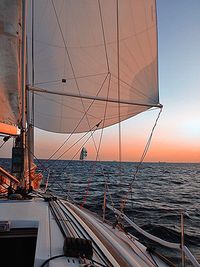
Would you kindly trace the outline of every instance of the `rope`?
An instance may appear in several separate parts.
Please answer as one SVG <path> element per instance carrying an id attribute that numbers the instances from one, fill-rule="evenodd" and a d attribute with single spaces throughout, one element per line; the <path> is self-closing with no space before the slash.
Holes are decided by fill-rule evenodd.
<path id="1" fill-rule="evenodd" d="M 82 117 L 77 125 L 74 129 L 73 131 L 67 139 L 65 139 L 65 140 L 61 146 L 51 155 L 47 161 L 48 161 L 53 158 L 53 157 L 56 153 L 60 151 L 60 150 L 66 143 L 71 137 L 79 126 L 81 122 L 82 122 L 84 118 L 87 114 L 93 104 L 95 100 L 93 100 L 87 109 L 87 111 L 86 109 Z M 109 74 L 108 72 L 104 80 L 103 81 L 101 86 L 99 90 L 96 95 L 97 97 L 98 95 L 102 89 L 109 75 Z M 90 128 L 90 131 L 94 130 L 93 129 L 96 125 L 92 128 Z M 61 157 L 57 158 L 58 159 Z"/>
<path id="2" fill-rule="evenodd" d="M 108 103 L 106 100 L 106 103 L 104 113 L 103 124 L 100 137 L 99 143 L 98 147 L 96 151 L 96 157 L 94 166 L 93 170 L 94 168 L 94 172 L 95 170 L 96 163 L 99 158 L 100 161 L 99 157 L 99 153 L 102 141 L 103 134 L 105 123 L 106 116 Z M 88 183 L 85 195 L 82 202 L 80 206 L 82 208 L 84 205 L 87 199 L 88 194 L 90 185 L 92 178 L 92 176 L 90 176 L 89 180 L 88 178 Z M 107 100 L 109 96 L 110 86 L 110 82 L 111 76 L 110 74 L 109 79 L 107 94 Z M 105 182 L 106 184 L 106 179 Z M 94 143 L 95 145 L 95 142 Z M 96 149 L 96 146 L 95 147 Z"/>
<path id="3" fill-rule="evenodd" d="M 71 70 L 73 74 L 74 80 L 80 96 L 81 96 L 81 94 L 79 86 L 75 73 L 74 66 L 73 66 L 69 51 L 64 36 L 61 26 L 58 16 L 55 6 L 54 2 L 55 1 L 51 0 L 54 11 L 56 18 L 57 22 L 61 35 L 64 45 L 65 49 L 69 62 L 70 66 L 71 66 Z M 86 111 L 84 103 L 82 98 L 80 98 L 81 100 L 82 106 L 84 110 L 86 117 L 87 123 L 90 130 L 91 130 L 91 129 L 88 117 Z"/>
<path id="4" fill-rule="evenodd" d="M 76 156 L 78 154 L 82 148 L 82 146 L 84 146 L 92 136 L 97 129 L 96 129 L 91 133 L 90 134 L 90 135 L 86 140 L 81 147 L 74 155 L 67 165 L 62 169 L 62 172 L 67 168 L 70 163 Z M 55 182 L 56 181 L 54 177 L 54 182 L 50 185 L 52 186 Z M 66 189 L 62 188 L 63 190 L 61 191 L 65 192 L 65 190 Z"/>
<path id="5" fill-rule="evenodd" d="M 128 196 L 132 189 L 133 184 L 139 171 L 141 165 L 144 160 L 150 146 L 151 141 L 153 136 L 154 131 L 157 125 L 157 123 L 160 117 L 162 110 L 162 108 L 161 108 L 155 122 L 150 134 L 150 135 L 147 142 L 144 150 L 139 163 L 136 169 L 135 173 L 129 186 L 128 192 L 124 195 L 126 196 L 122 199 L 120 206 L 121 207 L 120 211 L 123 212 L 124 209 L 128 198 Z"/>
<path id="6" fill-rule="evenodd" d="M 63 254 L 55 256 L 54 256 L 46 260 L 41 266 L 42 267 L 43 267 L 50 261 L 57 258 L 64 257 L 66 256 Z"/>
<path id="7" fill-rule="evenodd" d="M 73 201 L 74 201 L 72 197 L 69 195 L 67 194 L 70 192 L 66 192 L 66 190 L 60 183 L 59 184 L 55 178 L 54 177 L 53 183 L 49 184 L 52 186 L 56 183 L 61 189 L 61 191 L 68 195 Z M 26 144 L 25 146 L 27 149 L 34 157 L 39 163 L 44 170 L 49 173 L 49 169 L 46 168 L 45 165 L 43 165 L 40 161 L 32 152 Z M 96 128 L 93 132 L 93 133 L 90 133 L 90 135 L 84 143 L 83 146 L 85 145 L 94 133 L 96 129 L 97 129 L 99 125 L 100 124 L 95 125 Z M 87 133 L 82 137 L 66 151 L 62 153 L 62 154 L 57 160 L 61 157 L 71 148 L 77 143 L 86 135 L 89 133 Z M 81 148 L 75 153 L 75 154 L 72 159 L 72 161 L 79 152 L 80 152 Z M 66 169 L 69 164 L 68 162 L 67 166 L 64 167 L 66 168 L 63 168 L 62 172 Z M 52 167 L 51 164 L 50 166 Z"/>
<path id="8" fill-rule="evenodd" d="M 118 103 L 118 118 L 119 124 L 118 122 L 119 128 L 118 130 L 119 134 L 119 153 L 120 173 L 120 183 L 121 181 L 121 156 L 122 152 L 121 139 L 121 126 L 120 119 L 121 115 L 120 98 L 120 65 L 120 52 L 119 37 L 120 39 L 119 32 L 119 1 L 117 0 L 116 20 L 117 26 L 117 76 L 118 98 L 119 102 Z"/>
<path id="9" fill-rule="evenodd" d="M 46 167 L 35 155 L 25 143 L 25 148 L 31 153 L 34 158 L 35 159 L 36 159 L 40 166 L 47 172 L 49 172 L 49 171 Z"/>
<path id="10" fill-rule="evenodd" d="M 63 41 L 66 52 L 68 57 L 69 63 L 70 64 L 76 86 L 78 90 L 80 95 L 81 95 L 80 89 L 78 83 L 75 73 L 75 72 L 71 59 L 63 33 L 61 27 L 59 20 L 53 0 L 51 0 L 52 4 L 55 14 L 58 25 Z M 109 65 L 107 51 L 106 42 L 105 37 L 104 28 L 101 11 L 101 6 L 99 1 L 99 10 L 101 21 L 102 31 L 104 43 L 106 59 L 107 63 L 108 72 L 106 77 L 100 88 L 100 89 L 97 94 L 98 95 L 101 90 L 102 89 L 105 82 L 108 76 L 109 74 L 110 76 L 109 69 Z M 81 97 L 81 101 L 83 108 L 85 112 L 84 116 L 86 116 L 86 119 L 90 130 L 91 132 L 91 129 L 89 121 L 87 114 L 87 113 L 89 109 L 92 105 L 95 102 L 93 101 L 92 100 L 91 104 L 87 110 L 86 112 L 85 107 L 82 99 Z M 96 150 L 96 144 L 92 134 L 92 137 L 94 144 Z"/>
<path id="11" fill-rule="evenodd" d="M 103 22 L 101 7 L 100 0 L 98 0 L 99 12 L 101 21 L 101 25 L 102 29 L 103 39 L 105 50 L 106 61 L 107 65 L 108 73 L 110 73 L 110 69 L 108 57 L 107 45 L 106 44 L 105 32 Z"/>

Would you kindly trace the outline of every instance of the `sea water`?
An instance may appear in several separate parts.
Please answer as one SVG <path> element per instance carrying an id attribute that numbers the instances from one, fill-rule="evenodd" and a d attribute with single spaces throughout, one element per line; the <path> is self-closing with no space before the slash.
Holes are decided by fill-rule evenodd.
<path id="1" fill-rule="evenodd" d="M 124 210 L 125 214 L 141 227 L 150 233 L 171 242 L 180 242 L 181 222 L 181 213 L 185 212 L 184 219 L 185 243 L 200 263 L 200 164 L 188 163 L 144 163 L 138 167 L 139 163 L 122 162 L 124 163 L 112 162 L 74 161 L 59 160 L 61 161 L 53 161 L 39 160 L 36 162 L 39 171 L 43 172 L 44 178 L 43 183 L 48 183 L 48 187 L 57 194 L 66 197 L 95 212 L 102 216 L 102 209 L 104 194 L 106 190 L 106 202 L 119 209 L 121 203 L 124 199 L 126 203 Z M 130 232 L 136 236 L 147 246 L 163 253 L 174 262 L 176 266 L 180 266 L 180 253 L 173 250 L 162 247 L 140 236 L 124 221 L 125 230 Z M 12 162 L 8 159 L 0 159 L 0 165 L 6 166 L 8 171 Z M 110 210 L 106 210 L 106 219 L 111 220 L 114 224 L 115 218 Z M 188 262 L 186 266 L 192 266 Z"/>

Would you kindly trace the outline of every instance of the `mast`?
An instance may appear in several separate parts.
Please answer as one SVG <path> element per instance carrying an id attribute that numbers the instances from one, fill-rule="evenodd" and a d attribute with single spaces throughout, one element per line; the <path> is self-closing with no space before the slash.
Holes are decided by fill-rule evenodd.
<path id="1" fill-rule="evenodd" d="M 21 73 L 22 77 L 21 79 L 22 97 L 22 130 L 21 128 L 22 134 L 22 140 L 24 151 L 25 151 L 26 143 L 26 123 L 27 119 L 26 114 L 26 75 L 26 0 L 22 0 L 22 40 L 21 59 Z M 24 152 L 24 157 L 25 155 L 25 153 Z"/>
<path id="2" fill-rule="evenodd" d="M 24 177 L 26 167 L 27 163 L 26 158 L 26 124 L 27 120 L 26 111 L 26 60 L 26 0 L 22 0 L 21 3 L 21 37 L 20 58 L 20 80 L 21 102 L 21 120 L 19 123 L 21 132 L 19 137 L 16 138 L 15 142 L 15 146 L 13 147 L 12 154 L 12 173 L 16 175 L 19 178 L 21 187 L 25 187 L 26 183 Z"/>
<path id="3" fill-rule="evenodd" d="M 28 152 L 27 150 L 28 156 L 28 162 L 29 180 L 29 185 L 31 185 L 31 172 L 32 168 L 34 165 L 34 156 L 33 158 L 34 152 L 34 92 L 29 92 L 27 91 L 28 96 L 27 101 L 27 106 L 28 104 L 27 111 L 27 136 L 27 140 Z M 32 4 L 31 8 L 32 8 L 31 12 L 32 16 L 31 21 L 31 40 L 32 38 L 31 45 L 31 54 L 32 68 L 32 72 L 31 83 L 33 87 L 34 85 L 34 80 L 35 82 L 34 75 L 34 0 L 32 0 Z M 30 98 L 29 96 L 30 94 Z"/>

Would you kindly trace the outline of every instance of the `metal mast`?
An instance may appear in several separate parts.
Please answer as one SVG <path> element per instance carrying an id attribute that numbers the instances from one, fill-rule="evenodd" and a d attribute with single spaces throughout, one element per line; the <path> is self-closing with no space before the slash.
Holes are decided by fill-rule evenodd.
<path id="1" fill-rule="evenodd" d="M 12 173 L 17 177 L 19 178 L 21 187 L 26 187 L 26 184 L 24 176 L 26 167 L 26 123 L 27 119 L 26 110 L 26 59 L 26 0 L 21 0 L 21 28 L 20 61 L 20 66 L 19 73 L 20 80 L 21 102 L 21 121 L 19 122 L 19 126 L 21 130 L 21 132 L 20 136 L 16 138 L 15 142 L 15 146 L 13 147 L 12 154 Z"/>

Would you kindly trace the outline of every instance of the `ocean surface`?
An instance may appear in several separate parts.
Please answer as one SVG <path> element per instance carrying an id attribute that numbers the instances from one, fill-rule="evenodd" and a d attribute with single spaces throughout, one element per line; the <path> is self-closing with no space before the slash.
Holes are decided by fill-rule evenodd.
<path id="1" fill-rule="evenodd" d="M 105 188 L 106 188 L 107 203 L 114 205 L 114 207 L 119 209 L 122 200 L 126 200 L 126 204 L 124 210 L 125 214 L 141 227 L 147 231 L 159 237 L 172 242 L 180 242 L 181 220 L 181 212 L 185 212 L 184 221 L 185 239 L 185 243 L 200 263 L 200 164 L 184 163 L 143 163 L 138 170 L 138 163 L 97 162 L 87 161 L 53 161 L 39 160 L 36 164 L 44 176 L 44 185 L 48 180 L 48 187 L 57 194 L 67 197 L 102 216 L 102 207 Z M 141 239 L 141 241 L 150 248 L 154 248 L 159 252 L 163 253 L 167 257 L 177 266 L 181 266 L 180 253 L 173 250 L 164 248 L 146 239 L 142 238 L 125 222 L 123 221 L 125 229 Z M 115 218 L 112 211 L 106 210 L 106 219 L 111 220 L 114 224 Z M 5 166 L 9 170 L 11 163 L 9 159 L 1 159 L 0 164 Z M 132 182 L 132 190 L 129 189 Z M 187 262 L 186 266 L 192 266 Z"/>

